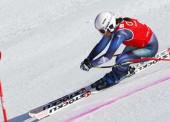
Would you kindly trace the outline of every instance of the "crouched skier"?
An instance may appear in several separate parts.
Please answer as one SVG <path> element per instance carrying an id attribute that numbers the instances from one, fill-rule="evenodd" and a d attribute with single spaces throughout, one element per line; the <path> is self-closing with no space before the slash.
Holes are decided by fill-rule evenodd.
<path id="1" fill-rule="evenodd" d="M 158 41 L 155 35 L 152 31 L 147 25 L 140 22 L 136 19 L 127 17 L 123 18 L 121 17 L 117 18 L 110 12 L 103 12 L 98 15 L 97 16 L 95 20 L 95 27 L 103 36 L 101 40 L 99 42 L 93 49 L 85 60 L 81 63 L 80 67 L 82 70 L 89 71 L 89 69 L 95 66 L 97 66 L 107 62 L 107 61 L 111 60 L 114 54 L 121 44 L 123 44 L 126 46 L 122 53 L 117 56 L 116 60 L 116 64 L 122 64 L 122 63 L 130 61 L 134 59 L 138 59 L 142 57 L 154 57 L 156 54 L 158 50 Z M 93 84 L 91 86 L 97 90 L 101 90 L 102 89 L 107 88 L 116 84 L 119 83 L 120 80 L 125 78 L 128 71 L 129 65 L 121 65 L 117 67 L 113 67 L 111 72 L 106 74 L 105 76 L 97 81 Z M 105 54 L 95 59 L 94 58 L 104 50 L 109 43 L 110 42 L 109 48 L 108 49 Z"/>

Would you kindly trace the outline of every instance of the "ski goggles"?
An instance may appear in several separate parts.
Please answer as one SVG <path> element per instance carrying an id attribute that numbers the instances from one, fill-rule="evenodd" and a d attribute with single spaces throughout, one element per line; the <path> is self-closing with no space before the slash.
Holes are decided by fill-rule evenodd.
<path id="1" fill-rule="evenodd" d="M 110 25 L 105 29 L 103 28 L 98 31 L 102 34 L 105 34 L 107 31 L 112 32 L 114 31 L 114 27 L 112 23 L 111 25 Z"/>

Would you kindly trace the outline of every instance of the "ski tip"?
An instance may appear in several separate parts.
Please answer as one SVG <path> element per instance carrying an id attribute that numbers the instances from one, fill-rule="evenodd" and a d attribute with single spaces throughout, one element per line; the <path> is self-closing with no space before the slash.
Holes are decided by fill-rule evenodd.
<path id="1" fill-rule="evenodd" d="M 29 111 L 29 116 L 33 118 L 35 115 L 34 113 L 30 113 Z"/>

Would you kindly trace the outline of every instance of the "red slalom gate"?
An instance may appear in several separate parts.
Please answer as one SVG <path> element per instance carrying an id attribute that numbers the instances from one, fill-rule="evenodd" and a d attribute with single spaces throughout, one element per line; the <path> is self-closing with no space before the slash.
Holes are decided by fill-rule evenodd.
<path id="1" fill-rule="evenodd" d="M 4 120 L 4 122 L 8 122 L 7 117 L 6 110 L 4 104 L 3 94 L 2 89 L 2 84 L 0 80 L 0 96 L 2 109 Z"/>
<path id="2" fill-rule="evenodd" d="M 0 98 L 2 109 L 4 120 L 4 122 L 8 122 L 6 111 L 4 104 L 3 94 L 2 89 L 2 84 L 0 79 Z M 0 61 L 2 57 L 1 52 L 0 51 Z"/>
<path id="3" fill-rule="evenodd" d="M 4 122 L 8 122 L 6 111 L 4 104 L 3 94 L 2 89 L 2 84 L 0 80 L 0 96 L 2 109 L 4 120 Z"/>

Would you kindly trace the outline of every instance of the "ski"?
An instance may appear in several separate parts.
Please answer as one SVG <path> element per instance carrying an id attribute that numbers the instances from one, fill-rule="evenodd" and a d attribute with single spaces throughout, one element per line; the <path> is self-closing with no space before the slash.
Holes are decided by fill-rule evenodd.
<path id="1" fill-rule="evenodd" d="M 39 120 L 49 116 L 55 113 L 63 108 L 64 108 L 82 99 L 82 98 L 86 98 L 90 96 L 91 95 L 91 91 L 86 89 L 87 88 L 83 88 L 78 91 L 79 93 L 80 91 L 79 95 L 77 95 L 73 97 L 66 100 L 60 104 L 56 105 L 52 107 L 50 107 L 50 108 L 36 114 L 35 115 L 34 117 Z"/>
<path id="2" fill-rule="evenodd" d="M 77 91 L 60 98 L 57 99 L 53 101 L 41 106 L 34 109 L 29 112 L 29 115 L 32 117 L 34 117 L 39 120 L 49 116 L 55 113 L 63 108 L 64 108 L 76 102 L 81 100 L 81 99 L 89 97 L 92 93 L 96 91 L 96 90 L 91 88 L 91 85 L 88 86 L 83 88 Z M 159 60 L 149 60 L 151 61 L 137 63 L 133 64 L 130 65 L 129 70 L 127 74 L 127 77 L 129 77 L 140 72 L 141 71 L 159 62 Z M 170 58 L 170 48 L 166 49 L 167 50 L 162 51 L 155 56 L 155 58 L 161 58 L 163 59 Z"/>
<path id="3" fill-rule="evenodd" d="M 34 109 L 29 112 L 29 115 L 32 117 L 34 117 L 38 119 L 41 119 L 50 115 L 54 113 L 62 108 L 67 106 L 73 103 L 74 103 L 79 100 L 83 98 L 85 98 L 91 95 L 90 86 L 89 87 L 83 88 L 77 91 L 67 95 L 58 99 L 53 101 L 41 106 Z"/>
<path id="4" fill-rule="evenodd" d="M 139 72 L 144 69 L 157 63 L 158 62 L 160 62 L 160 60 L 152 60 L 145 62 L 135 63 L 130 65 L 129 70 L 126 76 L 129 77 Z M 165 50 L 164 50 L 157 54 L 156 54 L 155 58 L 160 59 L 158 58 L 162 59 L 165 59 L 170 58 L 170 48 L 169 48 Z"/>

